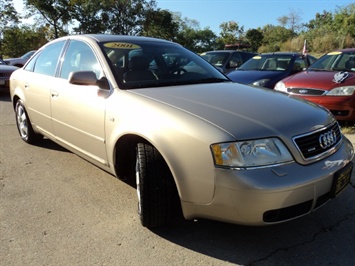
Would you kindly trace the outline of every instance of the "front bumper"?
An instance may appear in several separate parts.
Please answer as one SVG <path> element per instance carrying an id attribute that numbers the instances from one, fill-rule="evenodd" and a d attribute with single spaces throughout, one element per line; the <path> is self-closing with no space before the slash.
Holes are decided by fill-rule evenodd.
<path id="1" fill-rule="evenodd" d="M 316 97 L 302 97 L 312 102 L 320 105 L 331 111 L 331 113 L 338 119 L 336 120 L 349 121 L 355 120 L 355 96 L 348 97 L 334 96 L 324 96 L 318 97 L 314 96 Z"/>
<path id="2" fill-rule="evenodd" d="M 311 212 L 322 205 L 332 197 L 332 188 L 334 177 L 338 171 L 348 166 L 353 157 L 353 147 L 347 138 L 343 137 L 343 143 L 338 151 L 325 159 L 306 166 L 294 163 L 281 166 L 248 170 L 239 170 L 215 169 L 215 192 L 213 200 L 207 205 L 200 205 L 188 202 L 182 202 L 183 213 L 186 219 L 203 218 L 247 225 L 264 225 L 283 222 L 289 220 L 299 217 Z"/>

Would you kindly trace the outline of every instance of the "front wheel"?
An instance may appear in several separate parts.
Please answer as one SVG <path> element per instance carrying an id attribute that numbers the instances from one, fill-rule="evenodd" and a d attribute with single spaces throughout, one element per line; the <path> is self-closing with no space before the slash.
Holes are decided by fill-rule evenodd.
<path id="1" fill-rule="evenodd" d="M 22 139 L 26 142 L 30 144 L 37 142 L 43 138 L 43 136 L 39 134 L 35 133 L 33 129 L 27 113 L 24 106 L 23 102 L 20 100 L 16 101 L 15 111 L 17 128 Z"/>
<path id="2" fill-rule="evenodd" d="M 140 143 L 137 145 L 136 168 L 136 180 L 138 200 L 138 211 L 142 225 L 149 228 L 159 227 L 171 223 L 175 215 L 179 214 L 179 200 L 175 184 L 169 168 L 161 155 L 155 148 L 147 144 Z"/>

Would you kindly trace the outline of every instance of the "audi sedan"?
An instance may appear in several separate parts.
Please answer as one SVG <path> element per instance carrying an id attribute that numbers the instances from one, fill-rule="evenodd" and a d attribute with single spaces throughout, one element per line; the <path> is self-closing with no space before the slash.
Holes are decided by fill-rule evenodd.
<path id="1" fill-rule="evenodd" d="M 284 79 L 277 83 L 274 89 L 282 92 L 302 98 L 323 106 L 331 111 L 339 121 L 355 121 L 355 48 L 337 50 L 326 54 L 313 64 L 305 71 Z"/>
<path id="2" fill-rule="evenodd" d="M 39 142 L 45 136 L 110 173 L 136 187 L 140 220 L 143 226 L 152 228 L 172 223 L 178 214 L 187 219 L 204 218 L 246 225 L 268 225 L 287 221 L 310 213 L 341 193 L 348 186 L 352 170 L 353 146 L 341 132 L 338 123 L 330 112 L 314 104 L 266 89 L 252 89 L 248 86 L 232 82 L 214 67 L 199 56 L 178 44 L 155 38 L 106 35 L 75 35 L 57 39 L 45 45 L 21 68 L 11 75 L 10 90 L 18 131 L 23 141 L 32 144 Z"/>

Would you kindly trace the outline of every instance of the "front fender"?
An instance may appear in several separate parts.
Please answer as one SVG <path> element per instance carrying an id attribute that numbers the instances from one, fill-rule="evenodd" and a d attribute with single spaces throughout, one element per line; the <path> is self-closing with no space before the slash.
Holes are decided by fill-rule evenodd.
<path id="1" fill-rule="evenodd" d="M 232 137 L 225 132 L 206 121 L 185 112 L 140 96 L 135 95 L 125 91 L 120 91 L 115 93 L 110 97 L 106 115 L 107 150 L 111 165 L 114 163 L 114 157 L 116 153 L 114 149 L 115 145 L 120 138 L 127 135 L 135 135 L 140 137 L 151 143 L 161 154 L 170 168 L 176 184 L 181 200 L 201 204 L 207 204 L 213 199 L 214 193 L 214 164 L 210 148 L 210 145 L 215 142 L 232 140 Z"/>

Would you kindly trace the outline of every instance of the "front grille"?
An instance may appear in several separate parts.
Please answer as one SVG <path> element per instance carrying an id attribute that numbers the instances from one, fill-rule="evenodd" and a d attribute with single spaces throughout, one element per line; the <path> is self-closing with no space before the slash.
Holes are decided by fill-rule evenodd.
<path id="1" fill-rule="evenodd" d="M 0 73 L 0 77 L 10 77 L 12 73 Z"/>
<path id="2" fill-rule="evenodd" d="M 311 96 L 318 96 L 323 95 L 327 92 L 325 91 L 320 89 L 302 88 L 287 88 L 287 93 L 292 94 L 302 95 Z"/>
<path id="3" fill-rule="evenodd" d="M 342 137 L 340 129 L 337 122 L 327 127 L 308 134 L 305 134 L 301 136 L 294 137 L 293 140 L 305 160 L 309 160 L 316 159 L 335 149 L 341 141 Z"/>

